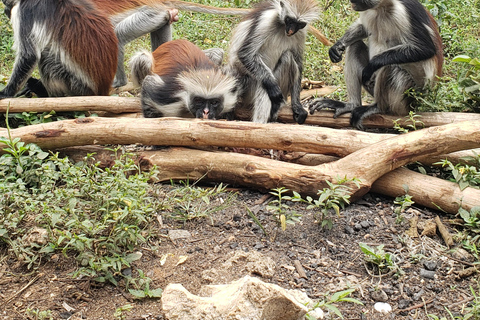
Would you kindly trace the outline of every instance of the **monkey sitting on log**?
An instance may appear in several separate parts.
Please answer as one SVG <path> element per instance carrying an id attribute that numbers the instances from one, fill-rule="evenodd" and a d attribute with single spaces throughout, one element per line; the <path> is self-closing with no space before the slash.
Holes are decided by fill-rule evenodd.
<path id="1" fill-rule="evenodd" d="M 429 85 L 433 84 L 442 73 L 443 57 L 442 44 L 437 25 L 431 14 L 422 6 L 418 0 L 351 0 L 353 10 L 361 12 L 359 19 L 351 25 L 344 35 L 330 48 L 329 55 L 332 62 L 336 63 L 341 61 L 343 53 L 345 52 L 345 77 L 349 102 L 347 103 L 329 99 L 316 99 L 309 104 L 310 113 L 326 108 L 335 110 L 334 118 L 346 113 L 351 112 L 350 124 L 358 129 L 363 129 L 362 120 L 370 115 L 379 113 L 401 116 L 407 115 L 414 99 L 406 95 L 406 91 L 413 88 L 420 90 Z M 362 106 L 361 94 L 362 86 L 374 97 L 374 102 L 367 106 Z M 368 39 L 368 45 L 364 43 L 362 39 Z"/>

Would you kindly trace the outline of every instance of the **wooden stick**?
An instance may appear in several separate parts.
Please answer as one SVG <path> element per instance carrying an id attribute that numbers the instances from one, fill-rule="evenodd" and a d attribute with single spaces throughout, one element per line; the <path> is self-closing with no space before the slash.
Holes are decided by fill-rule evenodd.
<path id="1" fill-rule="evenodd" d="M 300 278 L 308 279 L 308 278 L 304 269 L 300 261 L 298 260 L 294 260 L 294 265 L 298 274 L 299 274 Z"/>
<path id="2" fill-rule="evenodd" d="M 444 240 L 444 241 L 449 248 L 453 246 L 454 244 L 453 238 L 439 217 L 440 216 L 436 216 L 435 219 L 435 221 L 437 225 L 437 227 Z"/>

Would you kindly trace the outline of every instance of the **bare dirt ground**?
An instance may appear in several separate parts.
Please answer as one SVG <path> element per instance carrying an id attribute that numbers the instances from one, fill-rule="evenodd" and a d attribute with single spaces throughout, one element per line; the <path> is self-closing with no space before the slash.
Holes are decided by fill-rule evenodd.
<path id="1" fill-rule="evenodd" d="M 202 285 L 228 283 L 251 273 L 248 258 L 238 258 L 233 265 L 226 267 L 224 262 L 239 252 L 258 252 L 276 262 L 273 276 L 253 274 L 263 280 L 286 288 L 304 290 L 311 299 L 322 299 L 332 293 L 350 288 L 356 289 L 352 296 L 364 303 L 360 305 L 345 302 L 337 304 L 345 319 L 428 319 L 427 313 L 446 316 L 445 306 L 455 314 L 461 312 L 471 299 L 470 286 L 477 288 L 476 275 L 460 278 L 457 273 L 471 266 L 473 256 L 453 250 L 448 250 L 440 236 L 412 238 L 404 234 L 409 228 L 409 219 L 418 214 L 420 222 L 433 218 L 440 213 L 420 208 L 405 213 L 402 222 L 396 223 L 393 200 L 370 194 L 341 212 L 341 217 L 335 217 L 333 229 L 322 229 L 315 220 L 314 213 L 301 204 L 288 203 L 290 208 L 303 215 L 300 222 L 282 231 L 265 207 L 272 198 L 257 192 L 241 189 L 233 205 L 227 209 L 216 213 L 210 217 L 182 223 L 166 219 L 158 223 L 158 238 L 138 249 L 143 254 L 141 259 L 135 262 L 131 271 L 135 275 L 139 268 L 153 280 L 150 288 L 164 288 L 170 283 L 180 283 L 193 293 L 197 293 Z M 101 284 L 85 279 L 73 279 L 70 274 L 77 267 L 76 262 L 55 254 L 50 261 L 44 261 L 39 269 L 34 272 L 29 271 L 1 254 L 0 267 L 0 319 L 36 319 L 27 313 L 26 309 L 51 310 L 53 319 L 113 319 L 116 308 L 129 304 L 133 306 L 132 310 L 124 313 L 125 319 L 165 319 L 160 299 L 135 300 L 125 289 L 123 279 L 117 287 L 107 284 Z M 367 265 L 358 245 L 361 241 L 373 247 L 383 244 L 386 251 L 394 254 L 403 275 L 388 274 L 381 277 L 375 275 L 371 266 Z M 393 307 L 393 311 L 385 316 L 374 310 L 373 305 L 378 301 L 385 301 Z M 192 237 L 173 241 L 168 233 L 178 229 L 188 230 Z M 254 211 L 268 233 L 267 237 L 247 213 L 245 205 Z M 300 261 L 307 278 L 301 278 L 294 267 L 295 260 Z M 440 215 L 453 235 L 455 232 L 449 216 Z M 187 260 L 179 264 L 180 256 L 186 256 Z M 336 319 L 332 314 L 327 314 L 326 319 Z"/>

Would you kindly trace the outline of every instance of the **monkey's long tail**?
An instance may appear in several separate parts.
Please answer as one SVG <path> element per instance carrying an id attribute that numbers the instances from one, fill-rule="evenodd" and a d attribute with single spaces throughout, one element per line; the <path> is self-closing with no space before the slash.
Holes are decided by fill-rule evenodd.
<path id="1" fill-rule="evenodd" d="M 168 7 L 169 6 L 177 9 L 187 11 L 198 12 L 203 13 L 223 15 L 245 15 L 251 12 L 251 9 L 237 8 L 223 8 L 199 4 L 185 1 L 173 0 L 168 0 L 163 3 Z M 319 30 L 310 25 L 309 28 L 309 32 L 313 35 L 323 44 L 327 46 L 331 46 L 332 44 Z"/>
<path id="2" fill-rule="evenodd" d="M 244 15 L 248 14 L 251 10 L 250 9 L 234 8 L 224 8 L 205 5 L 184 1 L 172 0 L 168 0 L 163 3 L 167 6 L 171 6 L 177 9 L 187 11 L 197 12 L 210 14 L 225 15 Z"/>
<path id="3" fill-rule="evenodd" d="M 152 53 L 146 50 L 144 50 L 134 54 L 134 56 L 130 59 L 129 64 L 131 71 L 131 79 L 134 85 L 141 87 L 142 83 L 146 76 L 152 74 L 153 61 L 153 57 Z"/>

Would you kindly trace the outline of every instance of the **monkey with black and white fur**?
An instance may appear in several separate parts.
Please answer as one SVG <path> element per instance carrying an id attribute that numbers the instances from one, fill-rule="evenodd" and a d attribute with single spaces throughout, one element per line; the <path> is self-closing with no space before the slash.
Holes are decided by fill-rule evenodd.
<path id="1" fill-rule="evenodd" d="M 268 0 L 261 3 L 248 14 L 234 30 L 229 51 L 227 68 L 239 81 L 241 92 L 241 105 L 252 107 L 253 111 L 252 120 L 259 123 L 263 123 L 276 120 L 279 110 L 284 103 L 286 98 L 290 95 L 294 119 L 298 123 L 304 123 L 308 113 L 303 107 L 300 101 L 301 83 L 303 68 L 303 61 L 307 30 L 306 26 L 317 18 L 319 13 L 316 0 Z"/>
<path id="2" fill-rule="evenodd" d="M 433 84 L 438 76 L 442 74 L 443 57 L 442 44 L 437 25 L 432 16 L 417 0 L 351 0 L 353 10 L 361 12 L 359 19 L 351 25 L 344 35 L 330 48 L 329 55 L 332 62 L 336 63 L 341 61 L 343 53 L 345 52 L 345 77 L 349 101 L 346 103 L 329 99 L 316 99 L 309 104 L 310 112 L 327 108 L 335 110 L 334 118 L 346 113 L 351 112 L 350 124 L 358 129 L 363 129 L 362 120 L 372 114 L 389 114 L 399 116 L 407 115 L 414 100 L 406 95 L 406 91 L 411 88 L 420 89 Z M 362 106 L 361 94 L 362 86 L 374 97 L 374 102 L 368 106 Z M 362 41 L 368 37 L 368 45 Z"/>
<path id="3" fill-rule="evenodd" d="M 130 67 L 132 71 L 132 81 L 136 84 L 142 86 L 141 95 L 141 104 L 143 113 L 146 118 L 167 117 L 180 117 L 212 119 L 231 118 L 233 110 L 237 103 L 238 97 L 238 92 L 236 79 L 222 71 L 218 64 L 218 59 L 212 60 L 197 46 L 186 40 L 175 40 L 165 43 L 158 47 L 153 53 L 145 52 L 138 53 L 130 60 Z"/>
<path id="4" fill-rule="evenodd" d="M 108 95 L 114 78 L 117 61 L 118 44 L 112 25 L 106 16 L 89 0 L 3 0 L 11 18 L 14 34 L 14 47 L 16 55 L 12 74 L 7 85 L 0 93 L 0 98 L 14 97 L 21 88 L 29 81 L 29 85 L 38 87 L 42 95 L 55 96 L 100 95 Z M 37 64 L 41 78 L 41 83 L 29 77 Z"/>

